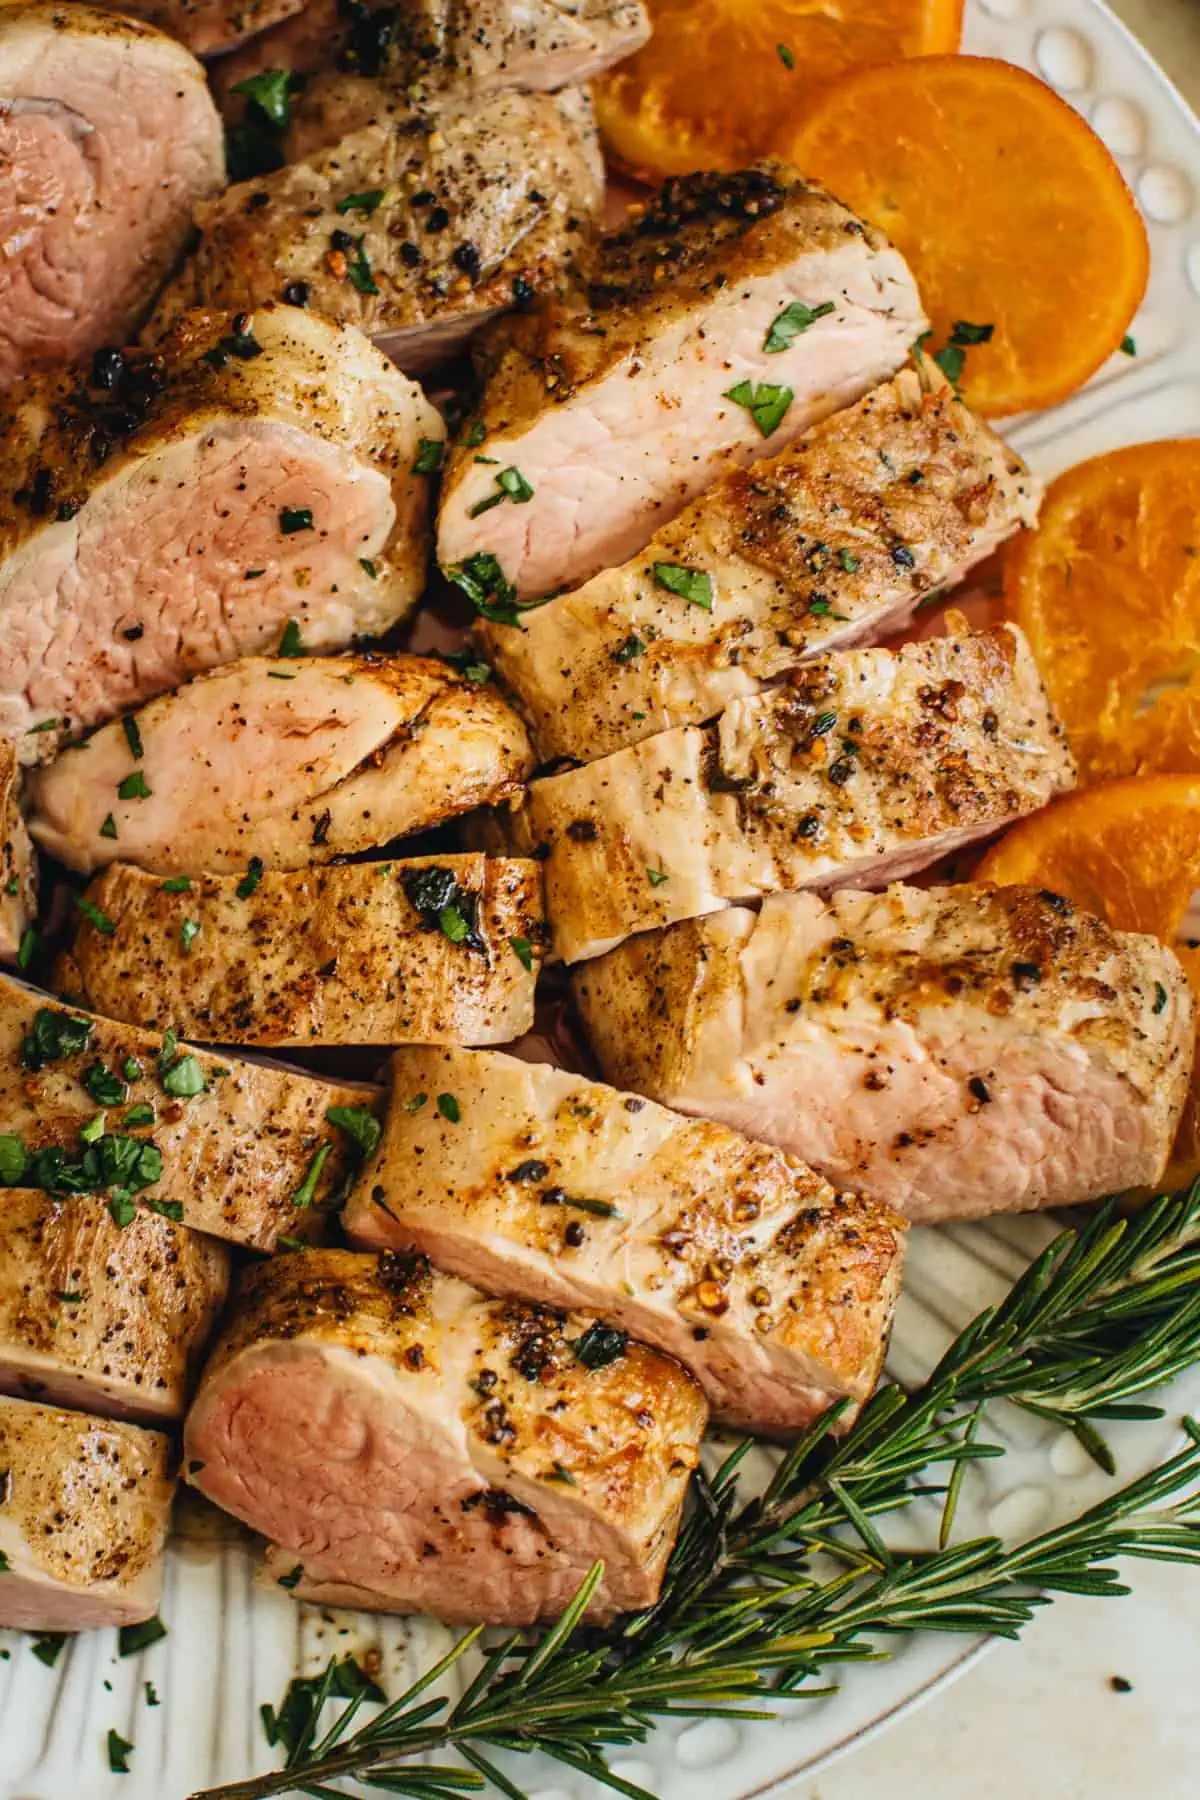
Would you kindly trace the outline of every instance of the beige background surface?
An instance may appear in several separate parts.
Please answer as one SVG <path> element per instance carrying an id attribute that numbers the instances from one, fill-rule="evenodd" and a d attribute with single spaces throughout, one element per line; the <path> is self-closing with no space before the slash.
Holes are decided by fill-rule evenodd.
<path id="1" fill-rule="evenodd" d="M 1134 1597 L 1116 1602 L 1061 1601 L 1034 1623 L 1021 1645 L 1000 1645 L 939 1696 L 813 1779 L 791 1786 L 786 1800 L 1200 1800 L 1200 1571 L 1142 1566 L 1129 1570 Z M 1115 0 L 1114 9 L 1151 51 L 1196 110 L 1200 111 L 1200 0 Z M 1113 1691 L 1114 1674 L 1134 1684 L 1130 1694 Z"/>

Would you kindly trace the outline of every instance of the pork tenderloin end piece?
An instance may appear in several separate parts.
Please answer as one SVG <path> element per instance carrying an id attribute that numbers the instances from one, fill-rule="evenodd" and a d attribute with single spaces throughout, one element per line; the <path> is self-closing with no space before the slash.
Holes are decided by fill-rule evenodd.
<path id="1" fill-rule="evenodd" d="M 172 1446 L 167 1435 L 138 1426 L 6 1397 L 0 1399 L 0 1463 L 6 1472 L 6 1496 L 0 1519 L 0 1626 L 30 1631 L 71 1631 L 145 1621 L 157 1612 L 174 1482 Z"/>
<path id="2" fill-rule="evenodd" d="M 836 650 L 797 669 L 785 685 L 733 703 L 713 726 L 676 728 L 576 770 L 530 785 L 525 830 L 541 849 L 555 954 L 570 963 L 601 954 L 628 936 L 778 890 L 886 885 L 1032 812 L 1075 783 L 1073 762 L 1022 632 L 1008 624 L 971 634 L 960 615 L 948 615 L 949 635 L 889 649 Z"/>
<path id="3" fill-rule="evenodd" d="M 160 353 L 100 352 L 90 367 L 24 384 L 7 398 L 0 424 L 0 730 L 17 739 L 21 761 L 46 761 L 65 733 L 89 728 L 207 668 L 278 646 L 290 619 L 308 650 L 339 649 L 361 635 L 379 634 L 412 609 L 424 585 L 430 534 L 430 476 L 416 472 L 423 442 L 437 451 L 445 434 L 441 416 L 421 392 L 357 331 L 293 307 L 267 307 L 237 315 L 205 314 L 182 320 Z"/>
<path id="4" fill-rule="evenodd" d="M 584 1308 L 682 1362 L 702 1385 L 718 1418 L 744 1429 L 782 1435 L 804 1429 L 833 1402 L 843 1401 L 845 1422 L 871 1393 L 881 1367 L 900 1281 L 904 1226 L 886 1207 L 837 1193 L 796 1159 L 710 1122 L 686 1119 L 640 1097 L 550 1067 L 487 1051 L 420 1049 L 395 1054 L 385 1134 L 352 1194 L 343 1222 L 351 1237 L 365 1246 L 423 1251 L 440 1267 L 493 1292 L 548 1306 Z M 456 1118 L 417 1099 L 444 1092 L 455 1096 Z"/>
<path id="5" fill-rule="evenodd" d="M 230 0 L 121 0 L 122 7 L 185 44 L 197 56 L 216 56 L 232 51 L 261 34 L 266 35 L 302 10 L 305 0 Z"/>
<path id="6" fill-rule="evenodd" d="M 1118 932 L 1050 892 L 970 884 L 956 887 L 774 896 L 757 913 L 738 908 L 631 941 L 576 974 L 573 991 L 586 1032 L 607 1076 L 689 1113 L 702 1113 L 789 1149 L 840 1186 L 873 1195 L 917 1223 L 1075 1204 L 1132 1188 L 1156 1186 L 1165 1172 L 1186 1092 L 1194 1049 L 1194 1003 L 1174 953 L 1149 936 Z"/>
<path id="7" fill-rule="evenodd" d="M 225 181 L 223 131 L 200 65 L 183 47 L 141 23 L 87 5 L 34 3 L 0 7 L 0 333 L 0 392 L 22 377 L 72 361 L 107 343 L 125 341 L 150 308 L 157 287 L 184 247 L 196 205 L 219 192 Z"/>
<path id="8" fill-rule="evenodd" d="M 507 1043 L 533 1027 L 534 993 L 545 938 L 539 865 L 532 860 L 455 856 L 333 866 L 296 872 L 193 877 L 186 891 L 124 863 L 111 865 L 86 891 L 105 923 L 81 914 L 72 952 L 76 980 L 85 1003 L 104 1014 L 163 1031 L 170 1025 L 201 1041 L 264 1045 L 445 1043 Z"/>
<path id="9" fill-rule="evenodd" d="M 777 456 L 729 472 L 655 535 L 636 558 L 547 603 L 518 625 L 480 621 L 475 635 L 531 727 L 539 758 L 588 762 L 672 727 L 702 722 L 817 654 L 898 634 L 934 592 L 953 585 L 1019 528 L 1035 523 L 1042 485 L 1015 454 L 960 402 L 933 362 L 919 355 L 915 365 L 819 424 Z"/>
<path id="10" fill-rule="evenodd" d="M 301 1250 L 246 1273 L 239 1308 L 207 1367 L 184 1430 L 189 1479 L 211 1499 L 281 1546 L 297 1565 L 311 1557 L 324 1576 L 386 1597 L 392 1610 L 428 1613 L 445 1619 L 523 1625 L 561 1612 L 596 1559 L 606 1567 L 590 1616 L 599 1621 L 655 1600 L 708 1414 L 702 1392 L 677 1363 L 590 1319 L 488 1298 L 417 1257 Z"/>
<path id="11" fill-rule="evenodd" d="M 226 1247 L 143 1208 L 122 1227 L 103 1200 L 86 1196 L 62 1197 L 16 1186 L 3 1189 L 0 1205 L 0 1392 L 150 1424 L 182 1418 L 198 1361 L 224 1300 L 230 1274 Z"/>
<path id="12" fill-rule="evenodd" d="M 330 1109 L 373 1107 L 380 1091 L 371 1084 L 327 1082 L 276 1063 L 213 1054 L 67 1005 L 6 976 L 0 976 L 0 1135 L 19 1140 L 28 1161 L 21 1178 L 58 1194 L 132 1194 L 139 1204 L 165 1206 L 188 1227 L 257 1250 L 274 1250 L 281 1237 L 310 1238 L 324 1227 L 323 1203 L 339 1192 L 355 1161 L 354 1140 L 328 1117 Z M 84 1127 L 94 1134 L 98 1105 L 104 1107 L 103 1135 L 90 1141 L 81 1136 Z"/>
<path id="13" fill-rule="evenodd" d="M 255 858 L 264 868 L 301 869 L 376 847 L 517 791 L 534 766 L 526 729 L 492 683 L 477 686 L 440 659 L 414 656 L 247 658 L 199 679 L 104 728 L 30 777 L 31 826 L 37 842 L 70 867 L 85 874 L 118 860 L 166 875 L 246 873 Z"/>
<path id="14" fill-rule="evenodd" d="M 406 371 L 421 372 L 457 353 L 487 319 L 562 278 L 563 267 L 587 242 L 603 200 L 603 174 L 589 101 L 575 90 L 559 95 L 502 93 L 473 104 L 417 109 L 373 84 L 364 84 L 370 114 L 327 150 L 296 144 L 286 167 L 238 184 L 196 211 L 201 241 L 162 296 L 148 331 L 152 337 L 189 308 L 249 309 L 302 292 L 306 304 L 363 329 Z"/>
<path id="15" fill-rule="evenodd" d="M 718 476 L 783 449 L 818 421 L 898 370 L 926 323 L 910 272 L 886 239 L 785 165 L 769 162 L 737 173 L 674 177 L 625 229 L 606 238 L 587 268 L 587 287 L 564 298 L 550 298 L 492 330 L 481 349 L 482 412 L 451 453 L 438 522 L 438 556 L 445 569 L 492 555 L 520 598 L 535 598 L 578 585 L 602 568 L 622 563 Z"/>
<path id="16" fill-rule="evenodd" d="M 15 745 L 12 740 L 0 739 L 0 962 L 17 960 L 25 933 L 37 913 L 37 860 L 21 807 L 21 779 Z"/>

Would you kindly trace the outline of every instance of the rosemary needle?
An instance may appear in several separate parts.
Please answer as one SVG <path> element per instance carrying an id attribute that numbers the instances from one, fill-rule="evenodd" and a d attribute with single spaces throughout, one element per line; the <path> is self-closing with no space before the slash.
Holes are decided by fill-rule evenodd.
<path id="1" fill-rule="evenodd" d="M 318 1741 L 317 1728 L 325 1699 L 338 1691 L 333 1660 L 321 1679 L 291 1684 L 287 1702 L 298 1725 L 287 1768 L 209 1791 L 193 1800 L 256 1800 L 291 1792 L 334 1797 L 328 1784 L 345 1778 L 420 1800 L 453 1800 L 488 1788 L 524 1800 L 523 1790 L 490 1760 L 489 1750 L 537 1750 L 635 1800 L 651 1799 L 607 1767 L 605 1750 L 645 1741 L 657 1718 L 708 1715 L 767 1718 L 791 1702 L 829 1690 L 815 1685 L 840 1663 L 879 1657 L 880 1641 L 921 1630 L 1013 1637 L 1058 1592 L 1110 1597 L 1127 1592 L 1111 1562 L 1121 1556 L 1200 1564 L 1200 1426 L 1185 1420 L 1187 1444 L 1172 1458 L 1062 1525 L 1015 1546 L 990 1537 L 954 1544 L 950 1529 L 971 1462 L 1004 1454 L 985 1440 L 987 1404 L 1003 1399 L 1072 1431 L 1105 1469 L 1113 1465 L 1097 1421 L 1162 1416 L 1141 1397 L 1200 1357 L 1200 1184 L 1188 1196 L 1159 1200 L 1132 1219 L 1104 1206 L 1081 1231 L 1067 1231 L 1039 1256 L 1001 1304 L 985 1311 L 959 1334 L 921 1388 L 881 1388 L 843 1437 L 835 1437 L 836 1406 L 791 1447 L 762 1495 L 743 1500 L 739 1491 L 740 1444 L 711 1480 L 700 1475 L 656 1605 L 601 1634 L 582 1623 L 603 1569 L 597 1564 L 558 1623 L 533 1637 L 515 1634 L 483 1653 L 481 1667 L 456 1703 L 424 1696 L 480 1640 L 475 1630 L 372 1720 L 349 1731 L 365 1696 L 356 1694 Z M 872 1521 L 932 1492 L 945 1494 L 940 1545 L 935 1550 L 890 1548 Z M 411 1762 L 438 1749 L 460 1751 L 469 1768 Z"/>

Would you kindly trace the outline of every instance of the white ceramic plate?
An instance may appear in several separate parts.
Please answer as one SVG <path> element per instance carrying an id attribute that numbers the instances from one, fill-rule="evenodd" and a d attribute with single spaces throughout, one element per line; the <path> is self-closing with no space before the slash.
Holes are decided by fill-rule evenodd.
<path id="1" fill-rule="evenodd" d="M 0 1800 L 178 1800 L 204 1785 L 241 1778 L 272 1764 L 257 1712 L 261 1701 L 277 1701 L 293 1673 L 312 1673 L 333 1653 L 378 1651 L 383 1685 L 393 1693 L 452 1641 L 441 1627 L 299 1608 L 284 1594 L 254 1588 L 255 1551 L 244 1538 L 220 1537 L 184 1503 L 172 1546 L 161 1613 L 170 1635 L 141 1656 L 118 1660 L 115 1631 L 88 1634 L 70 1643 L 52 1671 L 33 1656 L 28 1638 L 0 1631 Z M 1113 150 L 1146 215 L 1153 250 L 1148 297 L 1133 327 L 1138 357 L 1115 356 L 1085 389 L 1060 408 L 1017 423 L 1007 435 L 1047 477 L 1087 456 L 1135 441 L 1200 432 L 1200 126 L 1168 81 L 1099 0 L 968 0 L 965 49 L 1004 58 L 1039 73 L 1084 114 Z M 773 1725 L 707 1721 L 657 1733 L 647 1746 L 615 1761 L 617 1771 L 665 1800 L 691 1800 L 702 1780 L 706 1800 L 748 1800 L 816 1767 L 918 1702 L 961 1669 L 983 1646 L 939 1636 L 912 1640 L 887 1663 L 848 1667 L 835 1695 L 796 1701 Z M 915 1232 L 891 1360 L 898 1377 L 910 1380 L 929 1369 L 950 1332 L 1008 1286 L 1054 1229 L 1044 1218 Z M 960 1528 L 1023 1537 L 1090 1503 L 1107 1485 L 1071 1440 L 1010 1415 L 997 1421 L 1012 1454 L 972 1475 L 960 1514 Z M 1175 1435 L 1166 1421 L 1113 1434 L 1124 1478 L 1168 1454 Z M 589 1784 L 548 1763 L 523 1761 L 514 1773 L 537 1800 L 584 1800 Z M 134 1744 L 129 1775 L 109 1774 L 103 1745 L 110 1726 Z M 1200 1371 L 1171 1394 L 1175 1412 L 1200 1408 Z M 162 1704 L 147 1705 L 145 1682 L 153 1682 Z"/>

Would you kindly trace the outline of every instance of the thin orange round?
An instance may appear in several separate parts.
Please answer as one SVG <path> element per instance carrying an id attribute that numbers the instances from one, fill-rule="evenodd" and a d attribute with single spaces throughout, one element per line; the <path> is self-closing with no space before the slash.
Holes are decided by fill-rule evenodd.
<path id="1" fill-rule="evenodd" d="M 1037 78 L 1002 61 L 964 56 L 931 56 L 849 74 L 824 91 L 794 131 L 780 136 L 780 152 L 887 233 L 910 262 L 932 323 L 932 351 L 949 344 L 957 321 L 994 328 L 989 342 L 966 347 L 961 386 L 974 408 L 990 416 L 1057 404 L 1082 385 L 1121 343 L 1146 287 L 1149 248 L 1141 216 L 1111 155 L 1080 116 Z"/>
<path id="2" fill-rule="evenodd" d="M 958 48 L 963 0 L 845 0 L 833 7 L 821 0 L 647 0 L 655 32 L 647 47 L 593 85 L 600 124 L 609 154 L 628 172 L 650 180 L 702 168 L 737 168 L 770 152 L 778 138 L 804 116 L 814 94 L 848 69 L 864 64 Z"/>
<path id="3" fill-rule="evenodd" d="M 1106 919 L 1116 928 L 1147 932 L 1174 946 L 1200 999 L 1200 950 L 1176 942 L 1193 893 L 1200 888 L 1200 775 L 1157 775 L 1106 782 L 1076 792 L 1015 827 L 983 858 L 976 879 L 1004 884 L 1028 884 L 1051 889 Z M 1191 1184 L 1200 1173 L 1200 1036 L 1197 1061 L 1163 1189 L 1171 1192 Z"/>
<path id="4" fill-rule="evenodd" d="M 1200 770 L 1200 440 L 1165 440 L 1113 452 L 1070 469 L 1049 486 L 1038 529 L 1014 544 L 1005 567 L 1005 610 L 1025 631 L 1086 779 L 1148 770 Z"/>

